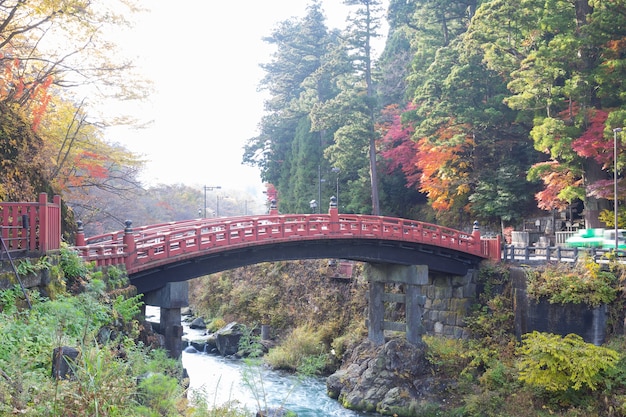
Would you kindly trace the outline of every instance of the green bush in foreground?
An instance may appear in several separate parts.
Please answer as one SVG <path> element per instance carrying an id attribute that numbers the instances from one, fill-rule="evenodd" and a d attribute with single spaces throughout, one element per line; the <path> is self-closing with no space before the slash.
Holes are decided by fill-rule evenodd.
<path id="1" fill-rule="evenodd" d="M 564 337 L 547 333 L 533 332 L 523 336 L 523 341 L 519 351 L 521 356 L 519 364 L 519 379 L 531 385 L 543 388 L 549 391 L 566 391 L 570 389 L 577 390 L 584 388 L 596 390 L 605 378 L 606 374 L 615 368 L 620 358 L 619 353 L 611 349 L 587 343 L 578 335 L 570 334 Z"/>
<path id="2" fill-rule="evenodd" d="M 163 350 L 148 350 L 129 337 L 136 331 L 137 323 L 131 316 L 138 311 L 141 303 L 138 297 L 108 299 L 99 291 L 81 293 L 75 296 L 60 293 L 54 301 L 38 297 L 36 293 L 31 293 L 32 309 L 25 309 L 23 295 L 20 288 L 16 288 L 0 292 L 0 331 L 3 336 L 0 340 L 0 415 L 15 415 L 44 417 L 73 416 L 125 417 L 130 416 L 183 416 L 187 413 L 183 389 L 179 381 L 182 375 L 182 366 L 179 361 L 168 359 Z M 52 375 L 52 354 L 54 347 L 69 346 L 78 349 L 80 355 L 69 364 L 72 374 L 72 378 L 56 380 Z M 104 342 L 97 342 L 101 329 L 115 326 L 117 336 L 111 337 Z M 151 375 L 138 384 L 138 378 L 144 374 Z"/>

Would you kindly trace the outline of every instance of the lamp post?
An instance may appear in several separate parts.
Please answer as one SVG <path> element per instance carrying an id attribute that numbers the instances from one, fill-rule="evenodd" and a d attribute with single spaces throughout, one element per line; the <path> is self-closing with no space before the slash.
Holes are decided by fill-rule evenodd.
<path id="1" fill-rule="evenodd" d="M 617 170 L 617 133 L 622 131 L 622 128 L 613 128 L 614 138 L 614 198 L 614 213 L 615 251 L 617 256 L 619 244 L 618 239 L 618 193 Z"/>
<path id="2" fill-rule="evenodd" d="M 337 207 L 339 210 L 339 185 L 338 183 L 340 168 L 336 167 L 332 167 L 334 168 L 331 168 L 331 171 L 336 174 L 336 201 Z"/>
<path id="3" fill-rule="evenodd" d="M 322 190 L 321 192 L 322 187 L 322 183 L 325 182 L 325 179 L 321 177 L 321 165 L 318 164 L 318 201 L 321 201 L 321 196 Z M 319 214 L 319 209 L 318 212 Z"/>
<path id="4" fill-rule="evenodd" d="M 206 186 L 205 184 L 204 189 L 204 218 L 208 217 L 207 216 L 206 214 L 207 210 L 207 190 L 212 191 L 216 189 L 221 189 L 221 186 Z"/>

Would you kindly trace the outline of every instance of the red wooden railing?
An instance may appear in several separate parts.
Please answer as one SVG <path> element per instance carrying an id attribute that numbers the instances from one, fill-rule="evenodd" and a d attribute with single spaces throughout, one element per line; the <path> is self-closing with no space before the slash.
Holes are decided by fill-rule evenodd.
<path id="1" fill-rule="evenodd" d="M 40 193 L 38 202 L 0 202 L 0 232 L 3 240 L 9 252 L 16 252 L 20 251 L 42 253 L 60 248 L 61 236 L 61 201 L 60 196 L 54 196 L 52 202 L 48 201 L 47 193 Z"/>
<path id="2" fill-rule="evenodd" d="M 328 214 L 308 214 L 280 215 L 273 209 L 268 215 L 236 217 L 220 219 L 200 219 L 146 226 L 132 229 L 129 221 L 125 230 L 87 238 L 79 231 L 76 248 L 84 259 L 96 262 L 100 266 L 125 264 L 128 273 L 134 273 L 203 254 L 252 245 L 300 240 L 341 239 L 363 238 L 402 241 L 427 244 L 451 249 L 485 258 L 500 260 L 500 239 L 481 239 L 477 226 L 471 234 L 419 221 L 379 216 L 339 214 L 336 207 L 331 206 Z"/>

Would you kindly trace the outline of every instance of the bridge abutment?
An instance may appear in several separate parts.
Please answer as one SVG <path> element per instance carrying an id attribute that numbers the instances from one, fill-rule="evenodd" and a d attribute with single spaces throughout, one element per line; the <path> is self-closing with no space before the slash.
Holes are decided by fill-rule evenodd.
<path id="1" fill-rule="evenodd" d="M 188 281 L 171 282 L 159 289 L 144 294 L 144 300 L 145 304 L 155 306 L 160 308 L 160 328 L 165 340 L 165 346 L 171 358 L 179 358 L 182 353 L 182 342 L 183 328 L 181 324 L 181 308 L 188 306 Z"/>

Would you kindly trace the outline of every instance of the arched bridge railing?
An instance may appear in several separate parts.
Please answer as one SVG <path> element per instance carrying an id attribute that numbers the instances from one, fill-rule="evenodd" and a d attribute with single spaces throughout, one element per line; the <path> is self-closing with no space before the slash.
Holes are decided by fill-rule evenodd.
<path id="1" fill-rule="evenodd" d="M 204 254 L 240 247 L 303 240 L 342 239 L 379 239 L 420 243 L 447 248 L 484 258 L 501 260 L 500 239 L 481 239 L 478 227 L 470 234 L 452 229 L 413 220 L 380 216 L 340 214 L 332 203 L 328 214 L 280 214 L 274 209 L 267 215 L 209 219 L 199 219 L 132 228 L 129 221 L 125 230 L 87 238 L 79 232 L 76 241 L 76 248 L 85 260 L 94 261 L 100 266 L 124 264 L 129 274 L 135 273 L 169 263 Z"/>

